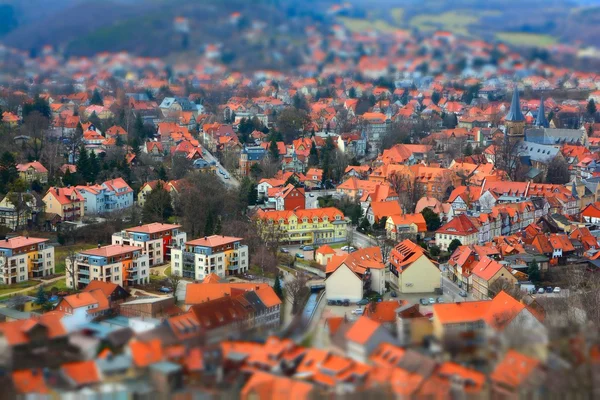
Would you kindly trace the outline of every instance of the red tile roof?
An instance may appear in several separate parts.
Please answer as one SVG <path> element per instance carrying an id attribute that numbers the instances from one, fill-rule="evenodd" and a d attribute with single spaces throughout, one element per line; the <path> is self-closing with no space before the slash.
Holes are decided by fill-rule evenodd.
<path id="1" fill-rule="evenodd" d="M 365 316 L 361 316 L 352 326 L 346 333 L 345 338 L 349 341 L 364 345 L 372 336 L 381 325 L 377 322 L 372 319 Z"/>
<path id="2" fill-rule="evenodd" d="M 242 241 L 243 238 L 219 235 L 206 236 L 208 237 L 201 238 L 186 242 L 186 245 L 194 246 L 213 247 L 223 246 L 224 245 Z"/>
<path id="3" fill-rule="evenodd" d="M 7 238 L 3 240 L 0 240 L 0 249 L 17 249 L 22 247 L 26 247 L 39 244 L 40 243 L 48 242 L 48 239 L 21 236 L 17 236 L 19 237 Z"/>
<path id="4" fill-rule="evenodd" d="M 81 386 L 99 383 L 101 380 L 100 373 L 93 359 L 88 361 L 74 362 L 61 365 L 61 370 L 63 374 L 77 386 Z"/>

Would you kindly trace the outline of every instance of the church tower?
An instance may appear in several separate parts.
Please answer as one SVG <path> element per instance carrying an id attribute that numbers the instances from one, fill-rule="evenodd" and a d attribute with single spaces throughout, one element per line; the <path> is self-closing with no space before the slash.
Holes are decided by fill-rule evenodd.
<path id="1" fill-rule="evenodd" d="M 519 87 L 515 86 L 513 93 L 510 109 L 508 113 L 505 118 L 505 134 L 512 140 L 522 140 L 524 137 L 525 122 L 525 118 L 522 112 L 519 97 L 518 88 Z"/>
<path id="2" fill-rule="evenodd" d="M 545 112 L 544 100 L 541 97 L 540 104 L 534 125 L 538 127 L 547 128 L 549 127 L 549 123 L 546 117 Z"/>

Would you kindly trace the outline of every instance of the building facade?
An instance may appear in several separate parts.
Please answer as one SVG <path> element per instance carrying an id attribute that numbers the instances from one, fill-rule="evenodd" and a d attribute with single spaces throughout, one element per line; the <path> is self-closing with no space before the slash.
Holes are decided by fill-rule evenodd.
<path id="1" fill-rule="evenodd" d="M 55 269 L 54 252 L 54 247 L 48 245 L 48 239 L 26 237 L 20 236 L 0 241 L 0 260 L 1 282 L 7 285 L 26 281 L 30 279 L 37 279 L 53 274 Z"/>
<path id="2" fill-rule="evenodd" d="M 85 215 L 85 198 L 74 188 L 65 188 L 51 187 L 47 192 L 43 199 L 45 206 L 45 211 L 49 213 L 56 213 L 61 219 L 61 221 L 78 221 Z"/>
<path id="3" fill-rule="evenodd" d="M 248 247 L 242 244 L 242 239 L 240 238 L 216 235 L 202 238 L 186 242 L 184 246 L 179 246 L 172 249 L 171 265 L 173 273 L 178 273 L 181 277 L 197 280 L 202 280 L 210 274 L 215 274 L 220 277 L 241 274 L 248 271 Z"/>
<path id="4" fill-rule="evenodd" d="M 110 282 L 125 287 L 137 284 L 149 283 L 149 256 L 139 247 L 127 245 L 110 245 L 82 251 L 77 253 L 74 260 L 68 258 L 65 260 L 66 280 L 67 286 L 71 288 L 78 289 L 85 288 L 92 280 L 99 280 L 105 282 Z"/>
<path id="5" fill-rule="evenodd" d="M 101 214 L 126 209 L 132 207 L 134 202 L 133 191 L 129 185 L 121 178 L 110 180 L 98 185 L 76 186 L 80 194 L 84 197 L 85 201 L 84 209 L 86 214 Z"/>
<path id="6" fill-rule="evenodd" d="M 171 249 L 175 246 L 183 246 L 187 236 L 185 232 L 179 231 L 181 225 L 158 223 L 153 223 L 127 229 L 112 235 L 112 244 L 134 246 L 143 248 L 149 259 L 150 267 L 157 265 L 163 264 L 171 259 Z"/>

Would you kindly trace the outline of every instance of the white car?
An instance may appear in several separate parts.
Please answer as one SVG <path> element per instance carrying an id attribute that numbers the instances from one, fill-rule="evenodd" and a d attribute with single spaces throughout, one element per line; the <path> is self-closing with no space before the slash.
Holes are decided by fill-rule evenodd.
<path id="1" fill-rule="evenodd" d="M 553 293 L 557 294 L 561 292 L 561 291 L 560 287 L 556 287 L 553 289 Z"/>
<path id="2" fill-rule="evenodd" d="M 362 315 L 364 311 L 364 309 L 363 309 L 359 307 L 359 308 L 354 309 L 352 312 L 352 314 L 357 315 Z"/>
<path id="3" fill-rule="evenodd" d="M 347 246 L 342 246 L 341 249 L 343 251 L 348 251 L 350 247 L 351 246 L 349 246 L 345 245 Z"/>

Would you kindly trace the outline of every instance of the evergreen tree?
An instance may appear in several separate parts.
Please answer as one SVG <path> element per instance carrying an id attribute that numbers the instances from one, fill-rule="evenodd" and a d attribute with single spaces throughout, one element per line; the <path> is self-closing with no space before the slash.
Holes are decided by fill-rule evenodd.
<path id="1" fill-rule="evenodd" d="M 283 300 L 283 292 L 279 276 L 279 274 L 277 274 L 274 282 L 273 289 L 274 291 L 281 300 Z"/>
<path id="2" fill-rule="evenodd" d="M 22 109 L 22 115 L 24 120 L 31 112 L 36 111 L 49 120 L 50 120 L 52 115 L 50 107 L 48 102 L 37 95 L 32 103 L 27 103 L 23 104 Z"/>
<path id="3" fill-rule="evenodd" d="M 204 230 L 204 234 L 205 236 L 209 236 L 214 234 L 214 219 L 213 214 L 212 212 L 208 212 L 207 218 L 205 224 Z"/>
<path id="4" fill-rule="evenodd" d="M 81 124 L 81 122 L 78 122 L 75 133 L 75 137 L 77 138 L 81 138 L 83 135 L 83 128 Z"/>
<path id="5" fill-rule="evenodd" d="M 535 259 L 534 259 L 530 265 L 529 266 L 527 272 L 530 282 L 536 284 L 541 281 L 539 266 L 538 268 L 538 264 Z"/>
<path id="6" fill-rule="evenodd" d="M 588 103 L 586 108 L 589 115 L 593 117 L 596 113 L 597 109 L 594 99 L 590 99 Z"/>
<path id="7" fill-rule="evenodd" d="M 311 145 L 308 162 L 309 166 L 312 166 L 319 165 L 319 157 L 315 142 L 313 141 Z"/>
<path id="8" fill-rule="evenodd" d="M 10 184 L 11 184 L 18 179 L 18 171 L 16 167 L 16 162 L 14 157 L 12 153 L 5 151 L 0 158 L 0 193 L 6 193 Z"/>
<path id="9" fill-rule="evenodd" d="M 436 105 L 438 104 L 441 98 L 440 94 L 436 91 L 433 91 L 432 95 L 431 96 L 431 101 Z"/>
<path id="10" fill-rule="evenodd" d="M 100 163 L 94 151 L 91 151 L 89 155 L 89 162 L 90 168 L 88 172 L 88 176 L 85 178 L 90 180 L 88 181 L 94 183 L 95 183 L 98 173 L 100 169 Z"/>
<path id="11" fill-rule="evenodd" d="M 74 175 L 76 174 L 71 174 L 70 170 L 68 168 L 62 178 L 63 185 L 68 186 L 75 186 L 77 183 L 77 177 Z"/>
<path id="12" fill-rule="evenodd" d="M 103 101 L 102 97 L 99 92 L 98 89 L 94 89 L 91 100 L 90 99 L 90 104 L 94 105 L 98 105 L 103 106 Z"/>
<path id="13" fill-rule="evenodd" d="M 36 296 L 35 303 L 36 304 L 43 307 L 46 303 L 47 302 L 47 298 L 42 285 L 40 285 L 37 290 Z"/>
<path id="14" fill-rule="evenodd" d="M 146 198 L 142 212 L 142 218 L 145 223 L 156 222 L 165 222 L 173 213 L 172 200 L 169 192 L 165 189 L 161 183 L 158 183 L 154 189 L 150 192 Z"/>
<path id="15" fill-rule="evenodd" d="M 465 156 L 469 156 L 473 155 L 473 148 L 471 144 L 469 142 L 466 147 L 465 147 L 463 152 Z"/>
<path id="16" fill-rule="evenodd" d="M 219 215 L 216 219 L 216 224 L 214 230 L 214 234 L 217 235 L 221 234 L 222 230 L 222 227 L 221 218 Z"/>
<path id="17" fill-rule="evenodd" d="M 462 245 L 461 241 L 457 239 L 455 239 L 451 241 L 448 247 L 448 252 L 449 250 L 450 254 L 454 253 L 454 252 L 458 247 Z"/>
<path id="18" fill-rule="evenodd" d="M 359 226 L 359 230 L 365 233 L 369 231 L 371 226 L 366 216 L 364 216 L 361 221 Z"/>
<path id="19" fill-rule="evenodd" d="M 421 213 L 426 223 L 427 229 L 428 231 L 432 232 L 437 230 L 441 226 L 441 222 L 438 214 L 433 211 L 429 208 L 424 208 L 422 212 Z"/>
<path id="20" fill-rule="evenodd" d="M 272 140 L 269 147 L 269 150 L 271 158 L 274 161 L 279 161 L 279 151 L 277 143 L 275 140 Z"/>
<path id="21" fill-rule="evenodd" d="M 79 157 L 77 161 L 77 171 L 86 182 L 89 182 L 90 172 L 91 166 L 88 153 L 85 147 L 81 146 L 79 154 Z"/>
<path id="22" fill-rule="evenodd" d="M 354 87 L 351 87 L 349 90 L 348 94 L 349 98 L 354 99 L 355 99 L 357 95 L 356 90 Z"/>

